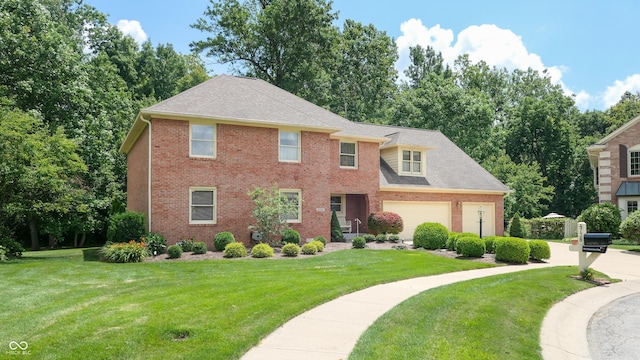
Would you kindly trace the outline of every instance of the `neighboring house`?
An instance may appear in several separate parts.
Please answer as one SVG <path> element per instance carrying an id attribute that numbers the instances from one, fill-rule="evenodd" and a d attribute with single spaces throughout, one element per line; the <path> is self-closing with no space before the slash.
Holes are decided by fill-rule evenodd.
<path id="1" fill-rule="evenodd" d="M 253 204 L 247 193 L 255 187 L 267 188 L 276 184 L 285 195 L 298 204 L 298 212 L 287 219 L 305 240 L 320 235 L 330 238 L 331 211 L 335 210 L 344 225 L 351 223 L 351 232 L 364 232 L 369 213 L 385 210 L 398 213 L 404 219 L 405 229 L 400 237 L 410 239 L 416 226 L 425 221 L 440 222 L 452 231 L 479 232 L 478 208 L 484 208 L 483 236 L 503 233 L 503 197 L 510 190 L 439 132 L 405 128 L 354 123 L 261 80 L 221 75 L 173 97 L 140 111 L 120 150 L 128 156 L 127 208 L 147 214 L 150 231 L 164 234 L 170 243 L 192 236 L 211 245 L 213 236 L 220 231 L 232 231 L 237 241 L 249 243 Z"/>
<path id="2" fill-rule="evenodd" d="M 598 195 L 599 203 L 608 202 L 612 203 L 620 207 L 622 219 L 626 219 L 628 214 L 638 209 L 640 198 L 640 115 L 620 127 L 587 149 L 591 166 L 594 171 L 594 182 Z"/>

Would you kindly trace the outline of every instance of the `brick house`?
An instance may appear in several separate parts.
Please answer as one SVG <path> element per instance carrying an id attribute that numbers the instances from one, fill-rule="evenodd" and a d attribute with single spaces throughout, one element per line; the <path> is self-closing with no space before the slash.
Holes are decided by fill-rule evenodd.
<path id="1" fill-rule="evenodd" d="M 220 231 L 232 231 L 237 241 L 249 243 L 253 204 L 247 193 L 256 187 L 270 187 L 276 184 L 283 193 L 298 204 L 298 212 L 287 221 L 306 239 L 321 235 L 330 238 L 331 211 L 335 211 L 343 224 L 351 223 L 351 232 L 366 232 L 366 219 L 370 213 L 384 210 L 399 213 L 406 224 L 401 238 L 410 239 L 416 226 L 425 221 L 440 222 L 452 231 L 479 232 L 478 208 L 484 209 L 483 235 L 503 234 L 503 197 L 510 190 L 439 132 L 406 128 L 354 123 L 261 80 L 220 75 L 180 94 L 140 111 L 120 149 L 128 160 L 127 209 L 146 213 L 150 230 L 166 235 L 169 244 L 192 236 L 211 245 L 213 236 Z"/>
<path id="2" fill-rule="evenodd" d="M 596 143 L 587 148 L 591 166 L 594 172 L 594 182 L 598 195 L 599 203 L 609 202 L 618 206 L 621 211 L 622 219 L 626 219 L 629 213 L 638 209 L 640 198 L 640 115 L 620 127 Z"/>

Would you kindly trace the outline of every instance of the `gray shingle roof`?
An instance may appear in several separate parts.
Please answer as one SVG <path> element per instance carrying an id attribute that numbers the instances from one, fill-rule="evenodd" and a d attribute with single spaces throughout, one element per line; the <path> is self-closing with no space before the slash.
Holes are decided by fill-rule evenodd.
<path id="1" fill-rule="evenodd" d="M 334 138 L 354 138 L 384 143 L 383 147 L 408 146 L 426 149 L 426 178 L 415 178 L 399 176 L 381 159 L 380 187 L 466 190 L 501 192 L 509 192 L 508 188 L 489 173 L 440 132 L 427 130 L 357 123 L 348 120 L 264 81 L 252 78 L 219 75 L 205 82 L 168 99 L 142 110 L 139 116 L 191 118 L 244 123 L 255 126 L 291 126 L 330 132 Z M 121 148 L 121 152 L 126 154 L 146 125 L 137 119 Z"/>

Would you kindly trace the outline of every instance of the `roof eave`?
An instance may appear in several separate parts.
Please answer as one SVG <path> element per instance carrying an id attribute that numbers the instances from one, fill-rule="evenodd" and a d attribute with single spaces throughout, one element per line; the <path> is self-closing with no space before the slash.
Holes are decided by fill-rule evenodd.
<path id="1" fill-rule="evenodd" d="M 470 194 L 500 195 L 504 196 L 508 195 L 512 191 L 508 189 L 504 190 L 463 189 L 442 188 L 424 187 L 396 186 L 389 185 L 391 186 L 380 186 L 380 191 L 391 192 L 401 191 L 404 192 L 429 193 L 447 193 Z"/>

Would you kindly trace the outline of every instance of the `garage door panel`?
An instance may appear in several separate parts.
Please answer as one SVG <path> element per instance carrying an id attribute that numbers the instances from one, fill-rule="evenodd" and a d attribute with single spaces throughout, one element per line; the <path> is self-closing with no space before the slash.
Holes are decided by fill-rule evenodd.
<path id="1" fill-rule="evenodd" d="M 451 229 L 451 202 L 422 202 L 400 201 L 383 201 L 383 207 L 384 211 L 394 212 L 402 217 L 404 225 L 404 230 L 398 235 L 403 239 L 412 239 L 415 228 L 420 224 L 426 222 L 435 222 L 443 224 L 447 229 Z"/>

